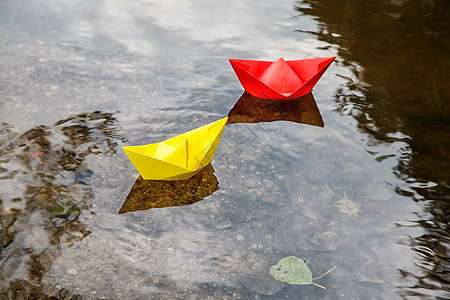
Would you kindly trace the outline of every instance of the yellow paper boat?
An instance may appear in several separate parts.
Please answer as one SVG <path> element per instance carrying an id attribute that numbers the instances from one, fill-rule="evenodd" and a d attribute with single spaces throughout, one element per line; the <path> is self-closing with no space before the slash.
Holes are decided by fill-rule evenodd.
<path id="1" fill-rule="evenodd" d="M 183 180 L 188 179 L 194 175 L 210 163 L 213 157 L 228 119 L 228 117 L 222 119 L 190 131 L 159 143 L 137 146 L 129 146 L 123 147 L 124 151 L 143 178 L 147 180 Z"/>

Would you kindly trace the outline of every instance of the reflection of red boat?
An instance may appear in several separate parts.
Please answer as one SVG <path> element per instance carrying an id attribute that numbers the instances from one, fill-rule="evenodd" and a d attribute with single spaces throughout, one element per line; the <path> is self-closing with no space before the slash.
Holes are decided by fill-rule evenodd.
<path id="1" fill-rule="evenodd" d="M 284 101 L 263 99 L 255 97 L 246 92 L 245 92 L 236 103 L 229 113 L 227 124 L 238 123 L 256 123 L 261 122 L 288 121 L 312 125 L 315 126 L 324 127 L 324 123 L 312 93 L 309 93 L 304 96 L 297 98 Z"/>
<path id="2" fill-rule="evenodd" d="M 297 98 L 305 95 L 310 92 L 329 66 L 336 57 L 329 57 L 327 58 L 319 58 L 298 60 L 286 61 L 282 58 L 275 62 L 250 60 L 229 59 L 229 60 L 236 74 L 245 90 L 252 95 L 259 98 L 279 100 Z"/>

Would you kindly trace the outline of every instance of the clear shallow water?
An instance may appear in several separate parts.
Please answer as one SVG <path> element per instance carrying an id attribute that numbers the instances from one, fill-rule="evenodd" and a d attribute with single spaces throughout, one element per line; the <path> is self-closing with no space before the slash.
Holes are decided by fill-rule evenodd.
<path id="1" fill-rule="evenodd" d="M 444 17 L 449 10 L 445 3 L 429 2 L 413 8 L 407 2 L 381 5 L 349 3 L 342 5 L 309 1 L 280 4 L 275 1 L 214 3 L 197 1 L 188 3 L 130 1 L 125 5 L 119 1 L 82 1 L 62 2 L 11 1 L 0 4 L 1 151 L 1 215 L 0 292 L 10 297 L 47 296 L 94 298 L 213 298 L 274 298 L 335 299 L 448 298 L 448 155 L 448 80 L 446 59 L 448 27 Z M 156 142 L 216 120 L 228 114 L 243 92 L 226 59 L 233 58 L 274 60 L 281 56 L 290 59 L 339 55 L 313 91 L 326 128 L 284 121 L 252 124 L 228 124 L 212 164 L 220 189 L 200 202 L 186 206 L 117 214 L 138 176 L 119 146 Z M 333 267 L 337 269 L 317 281 L 326 291 L 312 285 L 292 286 L 273 280 L 268 268 L 290 254 L 306 260 L 315 278 Z M 372 22 L 358 19 L 365 14 Z"/>

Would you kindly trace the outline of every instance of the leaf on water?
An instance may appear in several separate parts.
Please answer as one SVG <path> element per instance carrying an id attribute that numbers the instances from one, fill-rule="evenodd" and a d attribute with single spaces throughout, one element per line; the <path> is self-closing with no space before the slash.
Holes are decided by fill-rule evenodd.
<path id="1" fill-rule="evenodd" d="M 270 273 L 275 279 L 289 284 L 302 285 L 312 284 L 321 288 L 326 289 L 326 288 L 320 285 L 313 282 L 312 274 L 307 265 L 306 262 L 294 256 L 289 256 L 279 260 L 277 265 L 272 266 L 270 269 Z M 334 267 L 325 273 L 318 277 L 314 278 L 314 280 L 321 278 L 329 273 L 335 269 Z"/>
<path id="2" fill-rule="evenodd" d="M 346 214 L 353 215 L 359 212 L 358 206 L 351 201 L 346 197 L 337 202 L 338 203 L 334 206 L 337 207 L 339 211 Z"/>
<path id="3" fill-rule="evenodd" d="M 312 274 L 307 265 L 306 262 L 294 256 L 290 256 L 282 259 L 275 265 L 270 268 L 270 274 L 277 280 L 291 284 L 301 285 L 308 284 L 313 284 L 312 278 Z"/>
<path id="4" fill-rule="evenodd" d="M 363 192 L 371 198 L 375 200 L 385 200 L 390 199 L 391 195 L 390 191 L 386 188 L 380 185 L 370 184 L 368 184 L 363 190 Z"/>

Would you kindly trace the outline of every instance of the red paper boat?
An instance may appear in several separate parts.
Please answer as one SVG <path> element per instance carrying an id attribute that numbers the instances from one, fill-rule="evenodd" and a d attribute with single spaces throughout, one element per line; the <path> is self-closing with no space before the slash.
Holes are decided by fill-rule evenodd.
<path id="1" fill-rule="evenodd" d="M 250 60 L 229 59 L 229 60 L 236 74 L 245 90 L 252 95 L 260 98 L 277 100 L 298 98 L 309 93 L 336 57 L 328 57 L 326 58 L 319 58 L 298 60 L 286 61 L 282 58 L 275 62 Z"/>

